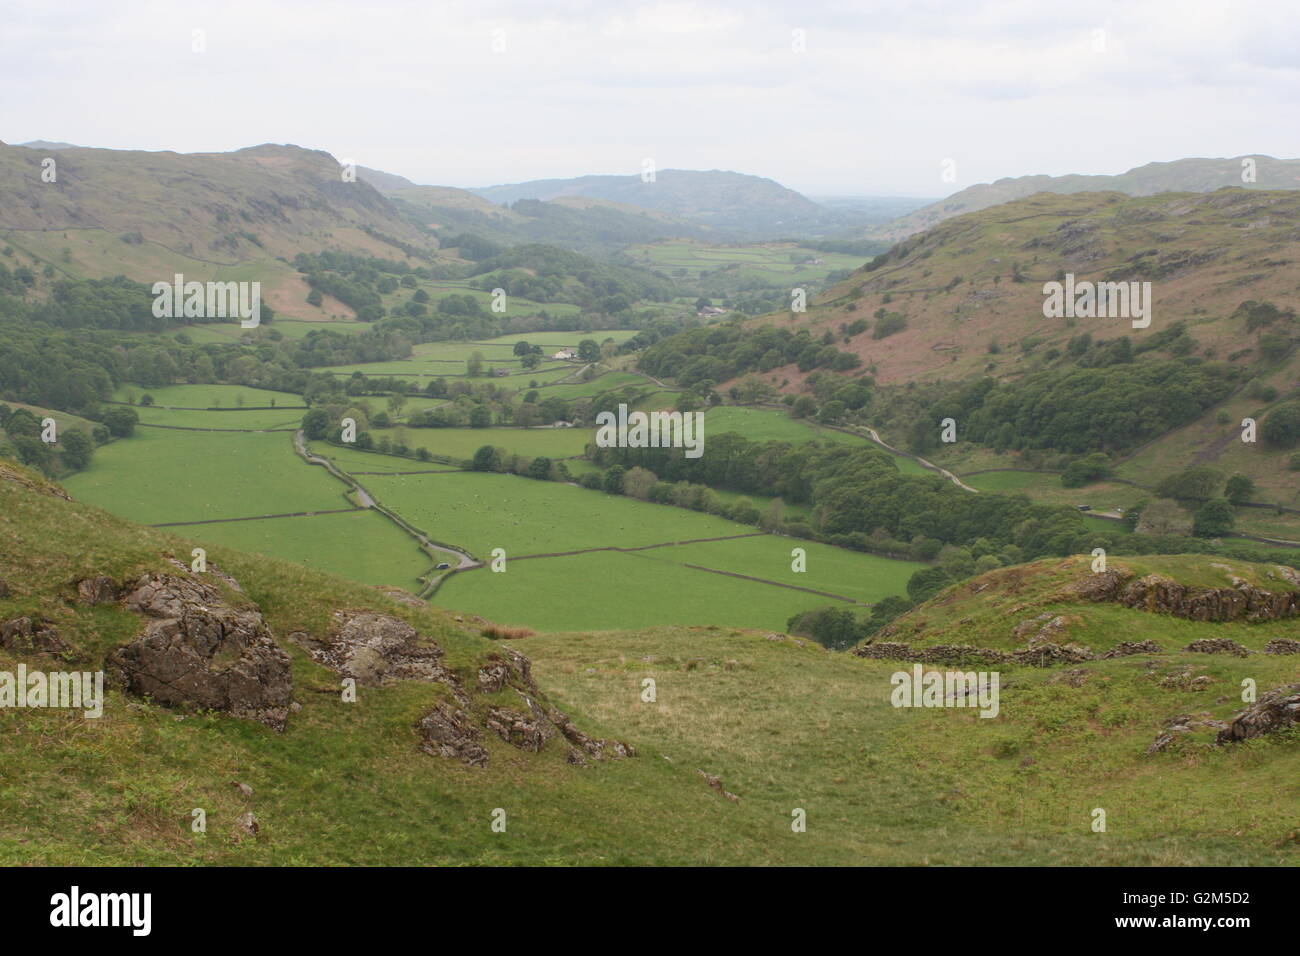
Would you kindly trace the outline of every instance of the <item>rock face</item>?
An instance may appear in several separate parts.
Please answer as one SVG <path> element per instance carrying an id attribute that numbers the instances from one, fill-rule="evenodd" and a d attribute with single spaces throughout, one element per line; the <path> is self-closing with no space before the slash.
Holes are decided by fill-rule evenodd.
<path id="1" fill-rule="evenodd" d="M 442 702 L 422 717 L 417 723 L 417 731 L 422 739 L 421 749 L 428 754 L 449 759 L 457 759 L 470 766 L 484 766 L 488 761 L 488 753 L 481 743 L 482 735 L 467 712 L 448 702 Z"/>
<path id="2" fill-rule="evenodd" d="M 100 575 L 85 579 L 76 584 L 77 598 L 79 603 L 90 605 L 109 604 L 114 603 L 120 598 L 116 583 L 109 577 Z"/>
<path id="3" fill-rule="evenodd" d="M 1262 621 L 1283 619 L 1300 615 L 1300 592 L 1287 590 L 1274 592 L 1259 588 L 1237 578 L 1233 587 L 1208 588 L 1183 585 L 1165 576 L 1153 574 L 1130 581 L 1122 571 L 1110 570 L 1091 575 L 1072 589 L 1073 593 L 1094 601 L 1117 602 L 1127 607 L 1199 621 Z"/>
<path id="4" fill-rule="evenodd" d="M 1235 716 L 1229 724 L 1218 733 L 1217 742 L 1221 744 L 1239 741 L 1282 730 L 1300 721 L 1300 683 L 1280 687 L 1266 694 L 1250 707 Z"/>
<path id="5" fill-rule="evenodd" d="M 216 710 L 262 722 L 280 731 L 287 720 L 292 689 L 289 657 L 275 642 L 259 610 L 228 606 L 218 588 L 193 576 L 166 573 L 145 575 L 126 589 L 125 606 L 148 617 L 144 633 L 131 643 L 112 651 L 104 663 L 109 678 L 131 693 L 168 706 Z"/>
<path id="6" fill-rule="evenodd" d="M 446 682 L 451 676 L 441 663 L 443 651 L 434 641 L 421 642 L 413 626 L 397 618 L 364 610 L 348 609 L 334 612 L 335 630 L 329 638 L 318 640 L 302 632 L 291 634 L 289 638 L 304 647 L 314 659 L 362 685 L 378 686 L 397 680 L 416 680 Z"/>
<path id="7" fill-rule="evenodd" d="M 61 638 L 58 630 L 52 623 L 40 618 L 21 617 L 0 624 L 0 647 L 17 652 L 35 652 L 56 654 L 69 650 L 68 646 Z"/>

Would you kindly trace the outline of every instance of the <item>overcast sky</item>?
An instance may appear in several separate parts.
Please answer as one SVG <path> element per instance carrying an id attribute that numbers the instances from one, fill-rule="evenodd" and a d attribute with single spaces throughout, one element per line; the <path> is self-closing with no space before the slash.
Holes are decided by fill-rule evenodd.
<path id="1" fill-rule="evenodd" d="M 1149 161 L 1256 153 L 1300 157 L 1300 13 L 1294 0 L 1125 0 L 1116 3 L 1009 0 L 638 3 L 533 0 L 452 2 L 224 0 L 159 2 L 0 0 L 0 138 L 9 144 L 43 138 L 104 147 L 217 151 L 270 142 L 305 145 L 424 183 L 471 186 L 594 173 L 639 173 L 646 157 L 659 168 L 726 169 L 766 176 L 809 194 L 940 196 L 978 182 L 1025 174 L 1116 173 Z M 941 180 L 943 160 L 955 160 L 956 182 Z M 205 52 L 194 52 L 194 30 L 204 30 Z"/>

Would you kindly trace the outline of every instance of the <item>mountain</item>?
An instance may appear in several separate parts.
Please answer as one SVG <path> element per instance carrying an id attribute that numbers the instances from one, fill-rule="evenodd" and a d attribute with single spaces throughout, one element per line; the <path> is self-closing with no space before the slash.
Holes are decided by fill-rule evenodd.
<path id="1" fill-rule="evenodd" d="M 0 230 L 7 242 L 72 275 L 120 272 L 142 280 L 158 278 L 157 272 L 192 263 L 197 270 L 331 249 L 395 258 L 432 258 L 437 245 L 403 218 L 391 202 L 364 181 L 345 182 L 338 161 L 323 151 L 269 144 L 225 153 L 175 153 L 59 146 L 54 157 L 44 155 L 55 147 L 0 146 L 0 182 L 10 199 L 0 207 Z M 54 182 L 42 180 L 45 159 L 54 159 Z"/>
<path id="2" fill-rule="evenodd" d="M 1278 160 L 1261 154 L 1227 159 L 1188 158 L 1171 162 L 1153 162 L 1117 175 L 1074 175 L 1054 176 L 1040 175 L 1005 178 L 990 184 L 974 185 L 868 231 L 870 238 L 898 241 L 953 217 L 987 208 L 1042 192 L 1063 193 L 1116 191 L 1133 196 L 1147 196 L 1162 192 L 1209 192 L 1226 187 L 1240 187 L 1265 190 L 1300 189 L 1300 159 Z M 1255 161 L 1255 182 L 1242 183 L 1243 159 Z"/>
<path id="3" fill-rule="evenodd" d="M 843 230 L 858 221 L 855 214 L 831 210 L 770 179 L 727 171 L 668 170 L 659 171 L 652 182 L 644 182 L 640 176 L 591 175 L 570 179 L 551 179 L 473 189 L 473 193 L 500 204 L 510 205 L 522 199 L 551 200 L 568 197 L 605 200 L 669 215 L 708 229 L 720 236 L 743 236 L 761 238 L 819 235 Z"/>

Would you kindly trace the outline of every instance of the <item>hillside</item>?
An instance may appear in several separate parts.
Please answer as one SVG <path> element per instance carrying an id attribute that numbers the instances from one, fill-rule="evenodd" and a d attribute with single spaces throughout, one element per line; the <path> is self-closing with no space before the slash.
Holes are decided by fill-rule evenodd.
<path id="1" fill-rule="evenodd" d="M 1278 160 L 1266 155 L 1222 159 L 1192 158 L 1168 162 L 1152 162 L 1117 175 L 1038 175 L 1004 178 L 989 184 L 977 184 L 868 230 L 868 237 L 895 242 L 930 228 L 948 219 L 1040 193 L 1119 192 L 1133 196 L 1147 196 L 1165 192 L 1211 192 L 1228 186 L 1270 190 L 1283 189 L 1300 189 L 1300 160 Z M 1242 181 L 1242 161 L 1248 158 L 1256 162 L 1256 181 L 1247 184 Z"/>
<path id="2" fill-rule="evenodd" d="M 345 182 L 338 161 L 323 151 L 268 144 L 227 153 L 189 154 L 69 147 L 40 149 L 0 145 L 0 183 L 10 200 L 0 206 L 0 239 L 34 268 L 50 267 L 58 277 L 91 278 L 119 274 L 150 283 L 179 272 L 196 279 L 259 279 L 268 287 L 264 293 L 277 309 L 299 311 L 307 287 L 279 258 L 292 259 L 297 253 L 333 250 L 398 260 L 429 261 L 437 256 L 437 243 L 405 220 L 390 201 L 363 180 Z M 55 182 L 42 181 L 43 161 L 54 159 Z"/>
<path id="3" fill-rule="evenodd" d="M 0 856 L 6 863 L 93 864 L 821 863 L 826 864 L 1296 864 L 1300 850 L 1289 814 L 1300 769 L 1293 733 L 1271 732 L 1241 743 L 1217 744 L 1192 737 L 1152 756 L 1144 753 L 1169 716 L 1207 709 L 1229 718 L 1234 681 L 1248 670 L 1263 691 L 1295 676 L 1294 658 L 1259 652 L 1283 625 L 1179 622 L 1176 639 L 1227 634 L 1251 650 L 1248 658 L 1163 651 L 1068 669 L 1008 666 L 999 718 L 983 720 L 972 710 L 893 708 L 888 703 L 896 662 L 837 654 L 778 634 L 719 628 L 672 628 L 516 637 L 506 646 L 397 591 L 368 588 L 268 559 L 213 547 L 205 575 L 187 571 L 188 545 L 68 500 L 60 489 L 11 464 L 0 463 L 0 512 L 6 548 L 0 554 L 0 669 L 108 670 L 110 685 L 100 718 L 55 709 L 0 708 L 7 785 L 0 797 Z M 1106 835 L 1090 832 L 1090 813 L 1100 805 L 1112 815 Z M 1277 585 L 1280 570 L 1253 567 L 1236 572 Z M 162 681 L 176 653 L 188 662 L 183 680 Z M 1192 665 L 1190 681 L 1156 682 L 1151 665 L 1162 675 Z M 1142 610 L 1116 609 L 1138 625 L 1157 618 Z M 340 697 L 345 675 L 357 681 L 354 703 Z M 807 832 L 791 830 L 795 809 L 807 812 Z M 195 808 L 205 811 L 206 833 L 194 832 Z M 1040 568 L 1031 566 L 1020 570 L 1025 591 Z M 505 812 L 506 832 L 491 828 L 496 810 Z M 1159 566 L 1198 579 L 1207 571 Z M 656 694 L 644 699 L 646 677 L 656 680 Z"/>
<path id="4" fill-rule="evenodd" d="M 759 360 L 748 337 L 708 372 L 725 393 L 748 373 L 787 395 L 814 393 L 821 404 L 836 387 L 867 375 L 875 390 L 862 419 L 887 439 L 964 475 L 994 468 L 1063 469 L 1056 461 L 1025 462 L 1024 451 L 1072 455 L 1105 450 L 1123 479 L 1148 488 L 1180 469 L 1201 464 L 1251 477 L 1261 492 L 1250 500 L 1299 507 L 1290 446 L 1237 440 L 1244 417 L 1261 422 L 1297 396 L 1300 385 L 1300 325 L 1290 307 L 1298 290 L 1292 265 L 1300 256 L 1300 192 L 1228 190 L 1129 198 L 1115 193 L 1040 194 L 953 219 L 897 245 L 820 296 L 804 314 L 778 313 L 746 321 L 747 333 L 766 327 L 807 336 L 794 351 Z M 1070 274 L 1076 282 L 1150 282 L 1153 312 L 1148 328 L 1134 328 L 1132 318 L 1044 317 L 1044 285 Z M 1289 520 L 1260 511 L 1242 529 L 1300 540 Z M 674 364 L 672 342 L 648 349 L 641 367 L 660 376 Z M 940 443 L 937 423 L 948 416 L 957 422 L 956 443 Z M 1136 504 L 1138 495 L 1113 500 L 1079 499 L 1108 509 Z M 827 362 L 799 350 L 840 354 L 827 379 Z M 1035 399 L 1040 392 L 1053 395 L 1050 404 Z"/>
<path id="5" fill-rule="evenodd" d="M 469 191 L 449 187 L 412 185 L 387 191 L 387 195 L 410 221 L 451 241 L 464 232 L 500 244 L 547 243 L 590 254 L 609 255 L 628 245 L 671 237 L 706 235 L 708 230 L 683 218 L 610 201 L 578 196 L 563 196 L 550 200 L 525 199 L 514 201 L 511 206 L 500 205 Z"/>
<path id="6" fill-rule="evenodd" d="M 605 200 L 670 215 L 723 236 L 740 234 L 758 239 L 831 233 L 852 225 L 856 218 L 852 212 L 829 210 L 770 179 L 732 172 L 666 169 L 657 172 L 654 181 L 644 182 L 640 176 L 589 175 L 570 179 L 538 180 L 524 183 L 477 188 L 471 191 L 498 204 L 512 204 L 522 199 L 551 200 L 569 196 Z"/>

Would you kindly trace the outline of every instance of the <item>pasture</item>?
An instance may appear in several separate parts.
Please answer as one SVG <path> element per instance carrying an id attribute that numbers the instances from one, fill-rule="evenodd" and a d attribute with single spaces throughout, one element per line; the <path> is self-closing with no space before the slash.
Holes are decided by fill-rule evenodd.
<path id="1" fill-rule="evenodd" d="M 307 466 L 292 450 L 292 435 L 177 431 L 137 427 L 134 437 L 117 440 L 98 449 L 89 468 L 68 477 L 63 483 L 72 496 L 144 525 L 347 508 L 343 485 L 321 468 Z"/>

